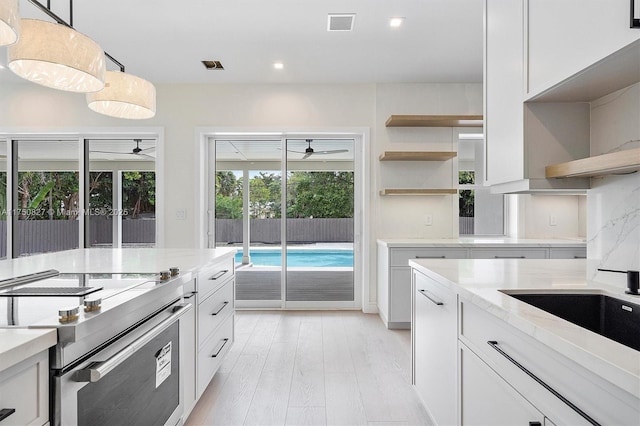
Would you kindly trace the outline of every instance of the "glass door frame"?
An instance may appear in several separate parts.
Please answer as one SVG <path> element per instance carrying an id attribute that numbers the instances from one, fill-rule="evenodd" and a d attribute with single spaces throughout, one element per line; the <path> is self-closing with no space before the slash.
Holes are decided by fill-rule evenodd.
<path id="1" fill-rule="evenodd" d="M 201 134 L 202 150 L 207 160 L 204 169 L 206 176 L 206 183 L 203 188 L 205 196 L 206 214 L 205 224 L 206 232 L 206 247 L 215 249 L 215 189 L 216 161 L 215 144 L 216 140 L 263 140 L 280 141 L 281 151 L 281 214 L 282 220 L 281 233 L 282 249 L 281 298 L 277 306 L 273 303 L 248 303 L 253 301 L 236 301 L 236 308 L 325 309 L 366 309 L 363 300 L 368 299 L 369 287 L 363 283 L 369 274 L 364 269 L 366 252 L 364 248 L 368 246 L 368 238 L 364 238 L 367 233 L 363 231 L 368 224 L 368 215 L 364 215 L 368 189 L 365 185 L 369 170 L 365 160 L 369 154 L 365 142 L 368 137 L 368 132 L 311 132 L 302 132 L 263 133 L 255 132 L 209 132 Z M 286 143 L 288 139 L 338 139 L 353 140 L 354 150 L 354 240 L 353 244 L 354 262 L 354 301 L 286 301 L 286 245 L 287 239 L 286 210 L 287 158 Z M 243 236 L 243 248 L 248 244 Z"/>

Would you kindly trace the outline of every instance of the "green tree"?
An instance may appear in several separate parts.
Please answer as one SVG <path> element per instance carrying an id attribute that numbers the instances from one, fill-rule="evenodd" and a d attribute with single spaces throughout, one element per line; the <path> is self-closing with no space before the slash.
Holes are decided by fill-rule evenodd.
<path id="1" fill-rule="evenodd" d="M 128 218 L 135 218 L 144 213 L 151 214 L 155 213 L 155 172 L 147 171 L 131 171 L 129 172 L 123 172 L 122 186 L 123 196 L 122 204 L 127 213 Z"/>
<path id="2" fill-rule="evenodd" d="M 474 217 L 474 190 L 464 189 L 459 191 L 459 217 Z M 459 184 L 471 184 L 469 185 L 475 184 L 475 175 L 474 171 L 459 171 Z"/>
<path id="3" fill-rule="evenodd" d="M 281 201 L 281 178 L 279 174 L 261 172 L 250 180 L 250 213 L 252 218 L 277 218 L 281 217 L 280 211 Z"/>
<path id="4" fill-rule="evenodd" d="M 353 218 L 353 199 L 354 177 L 353 172 L 346 172 L 330 171 L 328 172 L 290 172 L 287 189 L 288 195 L 287 215 L 291 218 Z"/>

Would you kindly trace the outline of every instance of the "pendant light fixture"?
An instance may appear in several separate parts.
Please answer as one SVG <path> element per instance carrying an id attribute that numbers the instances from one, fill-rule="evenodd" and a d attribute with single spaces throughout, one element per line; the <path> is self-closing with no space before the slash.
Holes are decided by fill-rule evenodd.
<path id="1" fill-rule="evenodd" d="M 145 119 L 153 117 L 156 111 L 156 91 L 154 85 L 143 79 L 133 75 L 124 72 L 124 66 L 121 71 L 106 71 L 105 88 L 97 92 L 87 94 L 86 96 L 88 107 L 94 111 L 105 115 L 119 118 L 136 119 Z"/>
<path id="2" fill-rule="evenodd" d="M 0 46 L 10 45 L 16 42 L 18 39 L 20 28 L 20 19 L 18 13 L 18 0 L 0 0 Z"/>
<path id="3" fill-rule="evenodd" d="M 87 93 L 100 90 L 104 87 L 105 69 L 105 55 L 100 46 L 88 37 L 78 32 L 69 26 L 61 24 L 32 19 L 22 19 L 21 24 L 21 31 L 19 41 L 8 48 L 8 67 L 20 77 L 41 85 L 67 91 Z"/>
<path id="4" fill-rule="evenodd" d="M 0 0 L 0 37 L 4 35 L 5 23 L 15 23 L 10 29 L 20 28 L 18 42 L 8 48 L 8 66 L 17 75 L 38 84 L 62 90 L 87 93 L 87 102 L 90 109 L 102 114 L 118 118 L 141 119 L 154 117 L 156 110 L 156 92 L 153 84 L 141 78 L 125 73 L 125 67 L 110 55 L 102 50 L 98 44 L 73 28 L 73 0 L 69 0 L 70 19 L 68 24 L 50 10 L 50 0 L 46 6 L 35 0 L 27 0 L 56 22 L 54 23 L 32 19 L 19 20 L 17 12 L 18 0 Z M 119 67 L 120 71 L 106 71 L 106 58 Z M 9 36 L 7 44 L 12 41 Z"/>

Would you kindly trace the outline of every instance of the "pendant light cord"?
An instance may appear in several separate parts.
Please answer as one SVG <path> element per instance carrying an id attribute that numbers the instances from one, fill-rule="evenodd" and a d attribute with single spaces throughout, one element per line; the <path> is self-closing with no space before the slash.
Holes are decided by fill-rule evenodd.
<path id="1" fill-rule="evenodd" d="M 66 26 L 73 29 L 73 0 L 70 0 L 70 19 L 68 23 L 61 18 L 50 10 L 50 0 L 47 0 L 47 5 L 45 5 L 36 0 L 27 0 L 31 3 L 54 20 L 59 24 Z M 119 67 L 121 72 L 125 72 L 125 66 L 104 50 L 105 57 L 112 61 L 115 65 Z"/>

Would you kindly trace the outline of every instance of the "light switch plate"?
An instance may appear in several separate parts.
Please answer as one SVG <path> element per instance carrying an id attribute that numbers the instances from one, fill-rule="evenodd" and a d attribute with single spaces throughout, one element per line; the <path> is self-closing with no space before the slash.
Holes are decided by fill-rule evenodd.
<path id="1" fill-rule="evenodd" d="M 176 219 L 179 220 L 186 220 L 187 211 L 183 208 L 179 209 L 176 209 Z"/>

